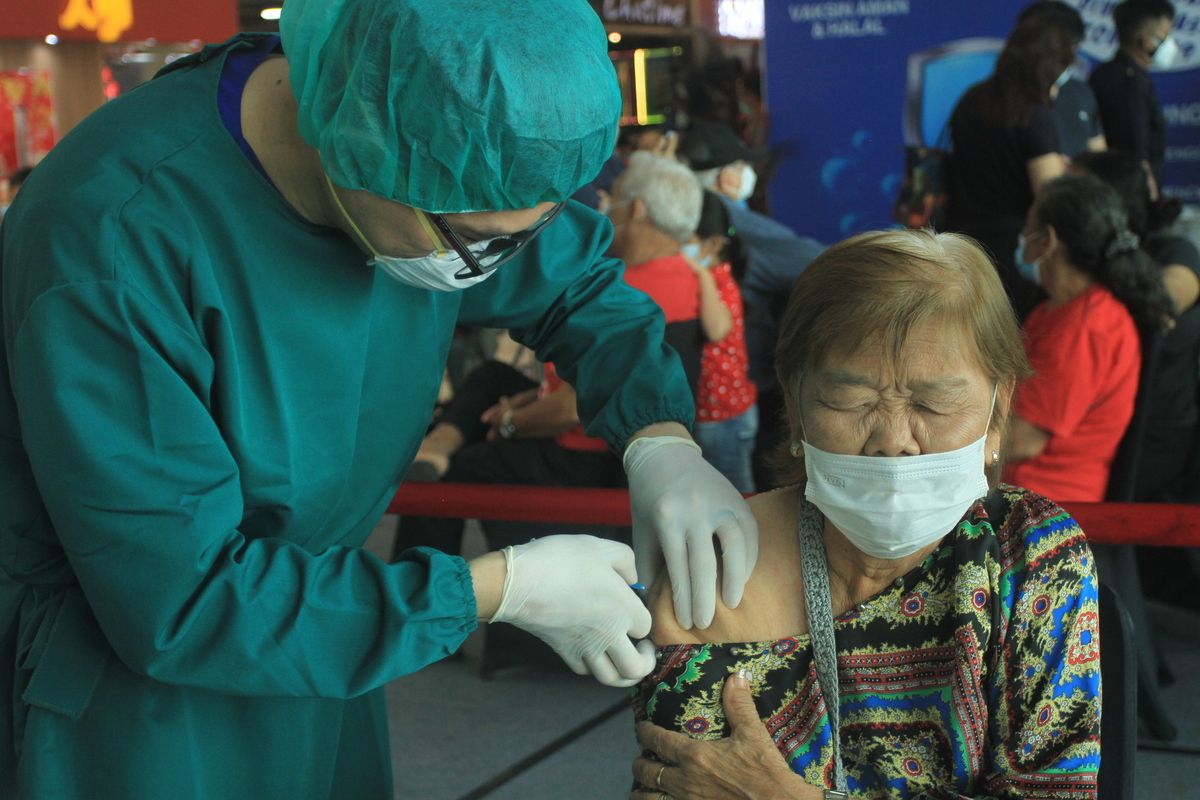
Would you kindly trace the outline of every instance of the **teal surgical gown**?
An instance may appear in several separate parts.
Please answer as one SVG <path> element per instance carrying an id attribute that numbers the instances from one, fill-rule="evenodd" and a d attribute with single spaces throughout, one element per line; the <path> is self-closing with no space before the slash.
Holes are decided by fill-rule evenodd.
<path id="1" fill-rule="evenodd" d="M 390 565 L 360 548 L 384 509 L 425 432 L 455 324 L 505 326 L 575 383 L 589 430 L 619 447 L 638 428 L 658 420 L 691 421 L 691 398 L 654 303 L 622 282 L 619 262 L 603 257 L 611 232 L 602 218 L 574 203 L 519 258 L 465 293 L 434 293 L 405 286 L 364 263 L 364 255 L 340 232 L 306 223 L 246 159 L 219 120 L 215 92 L 227 45 L 207 49 L 85 119 L 37 168 L 0 228 L 3 349 L 0 353 L 0 798 L 385 798 L 392 793 L 383 685 L 453 652 L 477 624 L 472 585 L 464 560 L 421 549 Z"/>

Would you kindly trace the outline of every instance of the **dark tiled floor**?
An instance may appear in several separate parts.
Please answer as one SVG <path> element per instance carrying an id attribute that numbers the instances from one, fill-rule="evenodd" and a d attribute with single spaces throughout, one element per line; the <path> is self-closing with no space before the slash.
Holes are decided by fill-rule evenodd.
<path id="1" fill-rule="evenodd" d="M 627 697 L 626 691 L 605 688 L 558 668 L 520 668 L 505 670 L 488 682 L 478 678 L 470 661 L 456 658 L 394 683 L 389 688 L 390 717 L 397 798 L 461 798 L 516 763 Z M 629 766 L 636 752 L 630 711 L 589 730 L 566 747 L 487 795 L 496 798 L 616 798 L 626 796 L 630 785 Z"/>
<path id="2" fill-rule="evenodd" d="M 1179 728 L 1179 736 L 1176 743 L 1200 750 L 1200 616 L 1152 604 L 1151 613 L 1156 622 L 1157 635 L 1178 678 L 1175 684 L 1164 690 L 1165 698 Z M 1200 799 L 1200 783 L 1197 778 L 1200 768 L 1200 755 L 1188 755 L 1140 749 L 1137 756 L 1136 800 L 1156 800 L 1160 798 Z"/>

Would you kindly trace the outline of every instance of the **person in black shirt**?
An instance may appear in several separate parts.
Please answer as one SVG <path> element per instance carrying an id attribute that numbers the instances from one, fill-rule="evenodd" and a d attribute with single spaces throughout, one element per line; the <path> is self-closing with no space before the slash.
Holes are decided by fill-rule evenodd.
<path id="1" fill-rule="evenodd" d="M 1057 82 L 1075 59 L 1075 46 L 1070 36 L 1058 25 L 1045 25 L 1035 19 L 1017 25 L 1006 42 L 991 77 L 969 89 L 956 106 L 949 122 L 953 154 L 950 174 L 947 230 L 968 234 L 980 242 L 996 261 L 1000 276 L 1021 320 L 1045 297 L 1040 288 L 1020 277 L 1013 264 L 1014 249 L 1037 188 L 1065 171 L 1052 105 Z"/>
<path id="2" fill-rule="evenodd" d="M 1076 76 L 1073 68 L 1063 74 L 1053 106 L 1059 137 L 1059 151 L 1070 159 L 1085 152 L 1106 150 L 1107 146 L 1101 126 L 1096 98 L 1087 83 Z M 1077 48 L 1082 41 L 1086 32 L 1083 20 L 1077 9 L 1060 0 L 1039 0 L 1027 6 L 1018 17 L 1018 25 L 1032 20 L 1041 24 L 1058 26 L 1069 36 Z"/>
<path id="3" fill-rule="evenodd" d="M 1200 502 L 1200 304 L 1200 252 L 1189 239 L 1152 229 L 1148 178 L 1139 161 L 1130 154 L 1114 151 L 1083 155 L 1070 168 L 1095 175 L 1113 187 L 1124 201 L 1131 230 L 1140 237 L 1142 249 L 1160 265 L 1163 284 L 1170 296 L 1177 318 L 1174 328 L 1163 339 L 1157 368 L 1151 379 L 1144 449 L 1138 467 L 1135 499 L 1143 501 Z"/>
<path id="4" fill-rule="evenodd" d="M 1151 196 L 1156 200 L 1164 179 L 1165 144 L 1165 124 L 1163 114 L 1147 69 L 1153 64 L 1161 68 L 1169 66 L 1178 48 L 1170 36 L 1175 13 L 1173 5 L 1166 0 L 1126 0 L 1115 7 L 1113 14 L 1120 49 L 1113 59 L 1093 70 L 1089 82 L 1098 102 L 1102 125 L 1110 148 L 1127 152 L 1137 157 L 1152 176 Z"/>

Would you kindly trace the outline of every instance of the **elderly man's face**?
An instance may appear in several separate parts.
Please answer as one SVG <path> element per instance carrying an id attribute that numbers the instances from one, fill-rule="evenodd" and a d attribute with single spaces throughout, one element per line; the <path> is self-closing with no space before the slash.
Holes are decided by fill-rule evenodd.
<path id="1" fill-rule="evenodd" d="M 873 337 L 855 353 L 842 357 L 831 355 L 803 383 L 801 399 L 803 438 L 817 448 L 844 455 L 897 456 L 944 452 L 964 447 L 985 435 L 994 388 L 974 358 L 972 349 L 961 334 L 930 321 L 912 329 L 897 359 Z"/>

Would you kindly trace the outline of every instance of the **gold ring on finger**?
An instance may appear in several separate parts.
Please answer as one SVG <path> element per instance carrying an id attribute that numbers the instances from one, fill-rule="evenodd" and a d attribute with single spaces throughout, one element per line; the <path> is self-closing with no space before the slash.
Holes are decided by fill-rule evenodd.
<path id="1" fill-rule="evenodd" d="M 665 765 L 661 765 L 656 775 L 655 782 L 655 788 L 660 791 L 663 791 L 663 787 L 661 783 L 661 779 L 667 765 L 663 764 Z"/>

